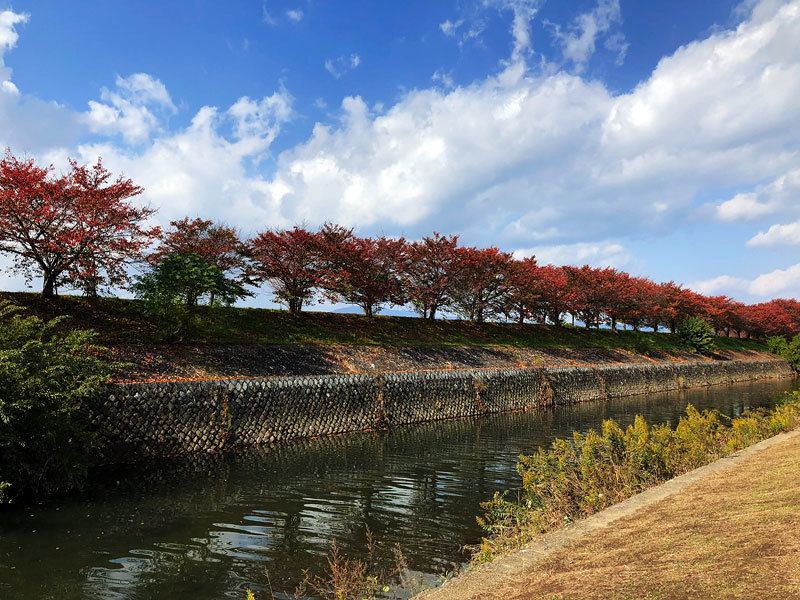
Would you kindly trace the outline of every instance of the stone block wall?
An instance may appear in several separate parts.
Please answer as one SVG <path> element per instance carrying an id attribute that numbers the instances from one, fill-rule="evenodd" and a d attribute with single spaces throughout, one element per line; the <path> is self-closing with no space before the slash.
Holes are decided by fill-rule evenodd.
<path id="1" fill-rule="evenodd" d="M 105 462 L 127 461 L 146 456 L 163 456 L 216 451 L 401 425 L 566 404 L 718 384 L 792 376 L 791 370 L 783 360 L 754 360 L 541 368 L 468 370 L 375 374 L 305 376 L 207 381 L 119 384 L 110 387 L 102 401 L 89 409 L 92 423 L 105 442 Z"/>

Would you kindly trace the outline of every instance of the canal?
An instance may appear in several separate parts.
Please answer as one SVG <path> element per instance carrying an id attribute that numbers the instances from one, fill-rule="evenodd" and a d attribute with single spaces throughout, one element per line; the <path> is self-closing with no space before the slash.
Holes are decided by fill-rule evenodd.
<path id="1" fill-rule="evenodd" d="M 796 382 L 784 380 L 697 389 L 580 405 L 399 428 L 395 430 L 322 439 L 228 456 L 208 455 L 104 472 L 77 498 L 0 510 L 0 596 L 3 600 L 88 599 L 106 600 L 245 599 L 245 589 L 272 589 L 277 597 L 294 590 L 306 568 L 322 573 L 334 538 L 342 555 L 355 558 L 366 555 L 366 527 L 375 535 L 377 561 L 387 569 L 394 565 L 394 548 L 399 546 L 413 573 L 430 584 L 468 559 L 462 547 L 479 542 L 482 533 L 475 520 L 481 502 L 497 491 L 516 487 L 515 457 L 559 438 L 600 425 L 608 417 L 626 425 L 641 413 L 651 422 L 675 422 L 690 402 L 700 409 L 715 408 L 732 417 L 750 407 L 773 405 Z"/>

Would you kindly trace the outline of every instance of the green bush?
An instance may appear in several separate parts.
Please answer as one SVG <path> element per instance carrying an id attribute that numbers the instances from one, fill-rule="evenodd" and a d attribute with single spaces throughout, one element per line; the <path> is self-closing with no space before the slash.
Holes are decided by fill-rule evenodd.
<path id="1" fill-rule="evenodd" d="M 784 337 L 778 336 L 772 337 L 767 340 L 768 351 L 783 357 L 795 371 L 800 371 L 800 335 L 796 335 L 789 343 Z"/>
<path id="2" fill-rule="evenodd" d="M 40 496 L 74 489 L 83 482 L 95 443 L 94 436 L 87 431 L 87 417 L 80 409 L 81 405 L 93 398 L 98 388 L 110 375 L 110 366 L 101 358 L 102 349 L 93 344 L 94 332 L 79 330 L 65 331 L 60 318 L 45 322 L 34 316 L 23 317 L 19 308 L 3 300 L 0 304 L 0 502 L 25 495 Z"/>
<path id="3" fill-rule="evenodd" d="M 249 295 L 241 286 L 228 280 L 220 268 L 206 262 L 198 253 L 188 254 L 169 254 L 138 278 L 132 288 L 137 297 L 144 301 L 147 313 L 158 320 L 162 335 L 165 339 L 173 339 L 192 329 L 192 325 L 198 318 L 194 308 L 204 302 L 212 306 L 229 306 L 238 298 Z"/>
<path id="4" fill-rule="evenodd" d="M 695 353 L 704 354 L 708 354 L 712 352 L 714 348 L 714 331 L 710 324 L 698 317 L 691 317 L 680 323 L 677 329 L 677 333 L 686 348 Z"/>
<path id="5" fill-rule="evenodd" d="M 516 501 L 508 500 L 508 494 L 496 493 L 493 499 L 480 505 L 487 511 L 479 521 L 488 534 L 473 557 L 475 563 L 487 562 L 506 550 L 517 548 L 541 533 L 592 514 L 655 485 L 780 432 L 800 426 L 800 394 L 796 394 L 770 412 L 749 412 L 731 421 L 716 411 L 698 411 L 690 405 L 674 430 L 667 425 L 649 426 L 641 416 L 636 417 L 633 425 L 623 429 L 613 420 L 604 421 L 601 433 L 591 430 L 585 435 L 575 433 L 572 440 L 556 440 L 550 449 L 540 449 L 532 456 L 521 456 L 517 468 L 522 480 L 522 488 Z"/>
<path id="6" fill-rule="evenodd" d="M 778 355 L 782 355 L 788 347 L 788 342 L 784 337 L 780 336 L 775 336 L 767 339 L 767 347 L 769 352 Z"/>

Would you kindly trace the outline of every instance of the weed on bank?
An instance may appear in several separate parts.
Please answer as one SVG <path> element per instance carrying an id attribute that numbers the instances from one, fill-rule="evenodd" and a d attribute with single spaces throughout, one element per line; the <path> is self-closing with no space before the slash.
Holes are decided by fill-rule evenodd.
<path id="1" fill-rule="evenodd" d="M 700 412 L 690 405 L 675 429 L 665 424 L 649 426 L 642 416 L 637 416 L 633 424 L 624 429 L 612 420 L 604 421 L 601 431 L 590 430 L 586 435 L 576 433 L 572 440 L 557 439 L 548 450 L 541 448 L 531 456 L 520 456 L 517 468 L 522 485 L 515 500 L 509 499 L 510 493 L 496 493 L 492 500 L 481 504 L 486 513 L 477 520 L 488 534 L 473 554 L 472 565 L 490 562 L 503 553 L 520 547 L 542 534 L 565 524 L 584 518 L 649 488 L 784 431 L 800 426 L 800 393 L 795 392 L 770 411 L 753 410 L 731 419 L 714 410 Z"/>

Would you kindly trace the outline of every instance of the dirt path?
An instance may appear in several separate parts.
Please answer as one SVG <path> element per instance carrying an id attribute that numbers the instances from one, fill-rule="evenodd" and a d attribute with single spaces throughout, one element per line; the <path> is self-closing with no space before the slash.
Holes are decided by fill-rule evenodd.
<path id="1" fill-rule="evenodd" d="M 526 548 L 420 596 L 426 600 L 502 599 L 506 600 L 651 599 L 772 599 L 800 598 L 800 430 L 769 439 L 734 456 L 713 463 L 628 500 L 571 527 L 543 537 Z"/>

